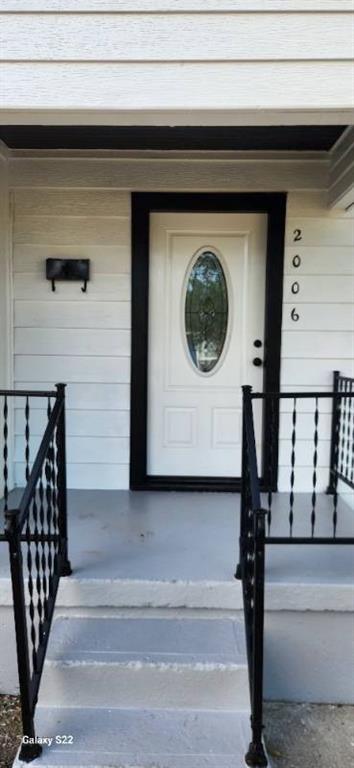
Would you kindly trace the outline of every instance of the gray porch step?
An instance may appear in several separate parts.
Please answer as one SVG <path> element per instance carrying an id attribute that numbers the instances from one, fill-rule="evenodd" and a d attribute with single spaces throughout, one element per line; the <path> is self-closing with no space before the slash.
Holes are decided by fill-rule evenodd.
<path id="1" fill-rule="evenodd" d="M 66 707 L 128 707 L 147 708 L 247 709 L 249 705 L 247 666 L 243 622 L 229 619 L 176 619 L 70 618 L 59 618 L 54 623 L 42 684 L 40 702 L 49 706 L 60 705 Z"/>
<path id="2" fill-rule="evenodd" d="M 62 617 L 54 621 L 47 657 L 48 661 L 57 661 L 132 662 L 136 660 L 147 662 L 188 664 L 192 663 L 239 664 L 246 665 L 246 654 L 243 621 L 231 619 L 159 618 L 116 618 Z"/>
<path id="3" fill-rule="evenodd" d="M 249 718 L 245 713 L 187 710 L 144 710 L 48 708 L 38 710 L 37 719 L 38 735 L 55 738 L 52 746 L 44 748 L 42 756 L 35 762 L 38 768 L 57 768 L 61 766 L 76 768 L 100 766 L 116 768 L 241 768 L 245 765 L 244 756 L 249 740 Z M 72 735 L 74 743 L 59 746 L 54 743 L 56 735 Z M 21 764 L 16 760 L 15 767 Z"/>

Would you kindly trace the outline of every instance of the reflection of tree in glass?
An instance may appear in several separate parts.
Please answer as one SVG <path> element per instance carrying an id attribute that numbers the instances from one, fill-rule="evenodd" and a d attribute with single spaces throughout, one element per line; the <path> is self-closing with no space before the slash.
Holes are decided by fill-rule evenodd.
<path id="1" fill-rule="evenodd" d="M 204 251 L 199 257 L 192 268 L 187 287 L 185 310 L 185 326 L 189 351 L 194 364 L 201 372 L 210 372 L 218 362 L 224 346 L 226 336 L 228 319 L 228 299 L 225 275 L 219 260 L 215 254 L 209 251 Z"/>

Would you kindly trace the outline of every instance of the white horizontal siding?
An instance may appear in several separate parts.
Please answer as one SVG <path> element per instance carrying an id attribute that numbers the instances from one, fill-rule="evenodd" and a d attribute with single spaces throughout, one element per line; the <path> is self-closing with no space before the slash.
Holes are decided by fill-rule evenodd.
<path id="1" fill-rule="evenodd" d="M 303 191 L 299 193 L 293 193 L 288 197 L 287 206 L 287 214 L 289 219 L 301 215 L 302 219 L 306 218 L 326 218 L 326 220 L 337 219 L 339 217 L 343 219 L 343 212 L 333 209 L 328 207 L 328 200 L 327 193 L 322 195 L 322 193 L 304 196 Z M 347 131 L 345 131 L 341 140 L 344 142 Z M 305 204 L 307 208 L 303 208 Z"/>
<path id="2" fill-rule="evenodd" d="M 1 8 L 2 12 L 21 12 L 25 13 L 42 12 L 50 13 L 79 12 L 91 12 L 138 13 L 175 13 L 183 11 L 223 13 L 226 11 L 234 13 L 242 13 L 246 11 L 259 12 L 291 12 L 302 11 L 306 13 L 335 11 L 348 12 L 352 11 L 352 0 L 2 0 Z"/>
<path id="3" fill-rule="evenodd" d="M 12 311 L 10 293 L 10 275 L 11 271 L 10 260 L 10 237 L 11 223 L 9 199 L 8 159 L 6 149 L 0 145 L 0 330 L 0 388 L 6 388 L 12 385 L 10 372 L 12 367 L 11 362 L 12 351 L 11 346 L 11 319 Z M 1 402 L 0 411 L 0 455 L 3 456 L 3 431 L 4 427 L 3 420 L 3 410 Z M 0 476 L 0 499 L 3 495 L 4 481 L 2 470 Z"/>
<path id="4" fill-rule="evenodd" d="M 313 440 L 313 419 L 308 417 L 308 413 L 301 412 L 301 405 L 299 402 L 296 424 L 296 437 L 297 441 L 309 441 Z M 330 432 L 331 422 L 330 404 L 328 400 L 321 400 L 319 403 L 319 429 L 320 437 L 323 435 L 326 441 Z M 289 409 L 285 414 L 283 410 L 280 429 L 280 438 L 287 443 L 292 430 L 292 413 Z M 292 407 L 292 402 L 288 401 L 287 405 L 288 409 Z M 310 406 L 313 411 L 313 403 L 310 401 Z"/>
<path id="5" fill-rule="evenodd" d="M 141 0 L 137 3 L 126 0 L 56 0 L 3 0 L 0 9 L 0 29 L 2 100 L 2 110 L 104 110 L 108 112 L 149 110 L 155 117 L 158 112 L 186 110 L 249 110 L 253 121 L 262 109 L 283 116 L 286 108 L 306 116 L 307 110 L 352 110 L 352 78 L 351 74 L 353 5 L 349 0 L 251 0 Z"/>
<path id="6" fill-rule="evenodd" d="M 189 61 L 306 60 L 339 60 L 351 59 L 353 52 L 351 35 L 348 31 L 348 18 L 344 13 L 302 14 L 246 14 L 177 13 L 173 18 L 166 14 L 96 14 L 90 15 L 74 14 L 15 14 L 0 16 L 0 40 L 3 60 L 24 61 L 28 60 L 59 61 Z"/>
<path id="7" fill-rule="evenodd" d="M 13 232 L 14 338 L 15 363 L 14 370 L 16 386 L 46 388 L 61 380 L 67 382 L 67 438 L 68 482 L 71 487 L 102 488 L 127 487 L 129 468 L 129 400 L 130 352 L 130 196 L 124 192 L 93 189 L 87 190 L 54 189 L 48 190 L 14 190 L 15 211 Z M 91 258 L 91 277 L 86 294 L 82 294 L 80 283 L 57 283 L 55 294 L 45 276 L 45 259 L 52 256 Z M 35 454 L 47 418 L 41 401 L 31 401 L 31 456 Z M 17 483 L 23 482 L 24 472 L 23 441 L 23 409 L 17 408 L 15 416 L 15 454 Z"/>
<path id="8" fill-rule="evenodd" d="M 331 390 L 333 370 L 337 369 L 348 375 L 354 375 L 354 221 L 343 214 L 329 212 L 318 197 L 295 194 L 289 196 L 286 234 L 281 381 L 283 390 Z M 314 414 L 315 400 L 302 401 L 297 398 L 295 490 L 310 491 L 312 487 L 314 440 Z M 318 456 L 317 489 L 324 491 L 328 484 L 328 470 L 330 446 L 331 401 L 320 400 L 318 434 L 319 439 Z M 280 467 L 279 480 L 281 489 L 289 490 L 293 400 L 282 402 L 280 428 Z M 294 308 L 299 317 L 295 323 L 290 314 Z M 300 264 L 297 268 L 293 263 L 294 256 L 300 256 Z M 298 283 L 299 292 L 295 294 L 291 290 L 294 282 Z M 294 242 L 296 236 L 302 238 Z"/>
<path id="9" fill-rule="evenodd" d="M 17 327 L 30 327 L 39 328 L 44 327 L 61 329 L 65 328 L 84 329 L 115 329 L 120 330 L 129 329 L 131 324 L 131 308 L 129 302 L 107 301 L 106 296 L 100 301 L 92 302 L 88 297 L 85 302 L 77 289 L 74 301 L 67 301 L 62 294 L 62 300 L 53 302 L 52 298 L 53 294 L 49 297 L 46 290 L 40 301 L 15 300 L 15 323 Z M 66 291 L 71 286 L 65 286 Z M 42 263 L 42 270 L 45 268 Z"/>
<path id="10" fill-rule="evenodd" d="M 342 218 L 328 218 L 324 215 L 321 217 L 303 217 L 301 214 L 297 217 L 290 217 L 287 219 L 286 232 L 286 245 L 290 245 L 299 248 L 309 246 L 322 246 L 335 248 L 343 246 L 352 246 L 353 242 L 353 220 Z M 302 238 L 295 242 L 296 237 Z M 299 229 L 299 235 L 295 234 Z"/>
<path id="11" fill-rule="evenodd" d="M 297 438 L 295 447 L 296 457 L 296 470 L 300 467 L 304 468 L 308 467 L 313 469 L 314 442 L 313 441 L 313 427 L 312 429 L 312 439 L 306 440 Z M 327 439 L 320 439 L 319 435 L 317 450 L 318 457 L 317 462 L 317 466 L 328 470 L 329 465 L 330 447 L 330 441 L 327 434 Z M 292 448 L 292 443 L 291 439 L 286 440 L 282 439 L 280 444 L 279 457 L 279 466 L 285 468 L 290 468 Z M 313 490 L 310 483 L 306 490 L 308 491 Z M 286 489 L 290 491 L 290 485 L 289 481 Z M 319 431 L 321 435 L 320 424 Z M 292 436 L 290 431 L 289 436 Z M 328 485 L 328 476 L 327 483 Z"/>
<path id="12" fill-rule="evenodd" d="M 179 110 L 272 111 L 318 111 L 347 110 L 349 119 L 352 108 L 352 63 L 346 60 L 310 61 L 254 61 L 252 51 L 249 61 L 183 62 L 182 52 L 177 62 L 54 62 L 34 61 L 16 62 L 4 61 L 0 65 L 0 76 L 2 84 L 2 110 L 113 110 L 162 112 Z"/>
<path id="13" fill-rule="evenodd" d="M 304 331 L 308 332 L 313 331 L 325 332 L 332 331 L 351 331 L 354 326 L 354 308 L 352 304 L 341 304 L 337 298 L 337 303 L 325 303 L 316 301 L 316 306 L 315 311 L 311 302 L 301 305 L 301 312 L 298 312 L 299 318 L 296 324 L 296 330 L 294 327 L 294 323 L 291 317 L 291 312 L 293 307 L 298 308 L 297 302 L 291 302 L 284 304 L 283 315 L 283 331 L 287 330 L 299 332 Z"/>
<path id="14" fill-rule="evenodd" d="M 67 435 L 70 437 L 129 437 L 129 415 L 127 411 L 115 411 L 115 412 L 96 410 L 80 410 L 66 409 L 69 416 L 67 426 Z M 31 413 L 31 434 L 37 436 L 42 436 L 44 432 L 47 422 L 47 412 L 41 408 L 32 409 L 32 400 L 30 401 Z M 15 435 L 23 436 L 24 430 L 24 412 L 23 408 L 17 407 L 15 413 Z"/>
<path id="15" fill-rule="evenodd" d="M 314 414 L 314 399 L 297 397 L 298 393 L 305 392 L 314 392 L 314 398 L 316 393 L 330 393 L 333 386 L 328 384 L 327 386 L 299 385 L 296 388 L 296 392 L 297 402 L 296 406 L 297 414 L 297 421 L 301 428 L 302 420 L 302 416 L 310 413 L 313 418 Z M 289 415 L 293 416 L 293 405 L 294 407 L 293 396 L 288 399 L 282 399 L 280 405 L 280 411 L 283 415 L 281 426 L 281 435 L 286 438 L 289 434 Z M 318 409 L 320 414 L 332 414 L 332 407 L 330 399 L 324 398 L 318 399 Z M 282 389 L 283 392 L 293 393 L 294 388 L 283 384 Z M 306 420 L 307 428 L 313 437 L 312 423 L 312 419 Z M 326 425 L 329 427 L 329 420 Z M 304 432 L 304 424 L 302 430 Z"/>
<path id="16" fill-rule="evenodd" d="M 306 358 L 314 359 L 318 358 L 331 360 L 337 357 L 344 359 L 352 360 L 354 356 L 354 340 L 352 331 L 345 331 L 337 332 L 330 330 L 325 333 L 320 333 L 318 330 L 314 331 L 307 330 L 294 332 L 293 330 L 289 331 L 283 330 L 282 340 L 283 344 L 283 358 Z"/>
<path id="17" fill-rule="evenodd" d="M 128 246 L 130 239 L 129 218 L 86 216 L 32 216 L 16 217 L 14 232 L 14 237 L 16 244 L 28 244 L 75 245 L 79 244 L 108 245 L 115 243 L 119 246 Z"/>
<path id="18" fill-rule="evenodd" d="M 342 303 L 350 303 L 353 299 L 353 281 L 346 276 L 336 275 L 323 275 L 309 276 L 304 275 L 296 277 L 285 276 L 284 283 L 284 301 L 287 303 L 295 303 L 299 305 L 303 303 L 338 303 L 339 296 Z M 299 291 L 294 295 L 293 290 Z M 293 287 L 296 282 L 297 286 Z"/>
<path id="19" fill-rule="evenodd" d="M 338 244 L 329 246 L 321 246 L 319 242 L 314 246 L 306 247 L 301 243 L 301 262 L 299 266 L 294 266 L 293 262 L 294 256 L 298 255 L 298 249 L 295 245 L 287 247 L 287 251 L 284 271 L 286 275 L 295 276 L 310 275 L 335 275 L 346 276 L 354 274 L 354 257 L 352 245 L 340 246 Z"/>
<path id="20" fill-rule="evenodd" d="M 121 410 L 129 413 L 130 405 L 130 388 L 129 384 L 117 384 L 84 382 L 73 382 L 67 387 L 66 396 L 67 409 L 72 410 L 103 411 L 112 412 Z M 52 386 L 53 381 L 42 381 L 38 380 L 35 387 L 40 390 L 48 390 L 48 387 Z M 25 390 L 33 388 L 33 382 L 26 381 L 17 383 L 17 388 Z M 43 406 L 40 400 L 35 399 L 31 401 L 31 410 L 42 409 Z"/>
<path id="21" fill-rule="evenodd" d="M 112 464 L 116 465 L 123 464 L 127 465 L 129 457 L 129 442 L 127 438 L 116 438 L 108 437 L 100 438 L 86 435 L 72 437 L 68 436 L 66 442 L 68 464 L 83 463 L 88 465 L 92 463 L 97 464 Z M 15 463 L 21 463 L 24 459 L 24 454 L 23 435 L 15 436 Z M 30 455 L 33 459 L 37 454 L 40 444 L 41 436 L 32 436 L 29 441 Z"/>
<path id="22" fill-rule="evenodd" d="M 69 463 L 67 469 L 67 483 L 69 488 L 74 489 L 104 489 L 113 490 L 118 488 L 125 489 L 129 487 L 129 466 L 126 464 L 107 464 L 103 463 L 97 464 L 91 462 L 89 466 L 85 463 L 76 462 L 74 463 Z M 15 479 L 16 485 L 23 487 L 25 474 L 25 464 L 18 461 L 15 465 Z"/>
<path id="23" fill-rule="evenodd" d="M 43 262 L 42 264 L 42 274 L 38 271 L 35 273 L 26 272 L 20 273 L 16 273 L 14 277 L 14 291 L 15 299 L 31 299 L 33 300 L 49 298 L 54 302 L 58 303 L 72 299 L 77 302 L 79 301 L 84 302 L 87 294 L 83 295 L 80 288 L 80 284 L 74 283 L 65 286 L 65 292 L 61 283 L 56 283 L 56 289 L 53 293 L 50 282 L 43 283 Z M 92 280 L 88 287 L 89 296 L 90 300 L 100 301 L 112 299 L 118 301 L 129 301 L 130 297 L 130 278 L 128 275 L 106 274 L 95 274 L 93 269 Z"/>
<path id="24" fill-rule="evenodd" d="M 16 189 L 14 195 L 16 207 L 20 214 L 19 218 L 26 216 L 47 216 L 104 217 L 129 217 L 131 208 L 130 203 L 130 197 L 126 193 L 115 190 L 101 190 L 98 195 L 97 189 L 79 190 L 73 190 L 67 189 L 64 196 L 62 190 L 48 189 L 44 190 L 38 189 L 33 189 L 30 196 L 26 190 Z M 15 223 L 18 227 L 18 218 Z"/>
<path id="25" fill-rule="evenodd" d="M 68 382 L 115 383 L 129 383 L 130 375 L 129 358 L 116 356 L 102 357 L 85 356 L 75 357 L 70 356 L 36 355 L 29 354 L 25 355 L 16 354 L 15 377 L 17 381 L 27 380 L 34 382 L 48 378 L 55 382 L 61 380 Z"/>
<path id="26" fill-rule="evenodd" d="M 282 369 L 282 384 L 296 389 L 299 386 L 316 388 L 325 385 L 329 387 L 332 383 L 332 374 L 333 370 L 340 370 L 352 376 L 354 373 L 354 361 L 346 358 L 340 358 L 310 359 L 301 356 L 297 358 L 287 358 L 284 346 L 283 346 Z"/>
<path id="27" fill-rule="evenodd" d="M 112 275 L 129 273 L 131 257 L 130 250 L 130 245 L 122 246 L 118 244 L 113 245 L 94 245 L 88 244 L 82 245 L 64 245 L 61 243 L 55 247 L 53 244 L 40 244 L 36 243 L 31 245 L 27 244 L 16 244 L 14 248 L 13 257 L 14 273 L 31 273 L 42 274 L 44 261 L 48 258 L 55 257 L 56 252 L 60 253 L 60 257 L 75 258 L 82 258 L 82 254 L 91 260 L 91 268 L 94 275 Z"/>
<path id="28" fill-rule="evenodd" d="M 77 329 L 35 328 L 15 328 L 15 349 L 17 355 L 25 355 L 30 348 L 32 355 L 51 356 L 93 356 L 97 357 L 115 355 L 122 357 L 130 357 L 130 332 L 126 330 L 100 329 L 83 329 L 78 334 Z"/>
<path id="29" fill-rule="evenodd" d="M 295 494 L 299 493 L 300 494 L 306 491 L 312 490 L 312 481 L 313 469 L 311 463 L 307 466 L 296 466 L 294 489 Z M 289 491 L 290 485 L 290 471 L 289 466 L 280 466 L 278 476 L 278 485 L 280 490 Z M 328 486 L 329 476 L 328 467 L 319 467 L 317 473 L 317 492 L 324 492 Z M 296 511 L 303 502 L 301 496 L 295 496 L 294 513 L 295 521 L 296 519 Z M 296 522 L 295 523 L 295 529 L 293 529 L 293 535 L 296 536 Z M 310 520 L 309 522 L 309 534 L 310 532 Z M 303 531 L 302 529 L 301 535 L 303 535 Z"/>

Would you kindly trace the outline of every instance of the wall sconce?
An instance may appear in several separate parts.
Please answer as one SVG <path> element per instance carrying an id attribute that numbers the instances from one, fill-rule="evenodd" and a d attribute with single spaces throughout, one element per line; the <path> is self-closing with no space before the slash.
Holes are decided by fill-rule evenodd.
<path id="1" fill-rule="evenodd" d="M 49 258 L 46 261 L 46 278 L 51 281 L 52 287 L 52 292 L 56 291 L 56 281 L 80 281 L 84 283 L 80 290 L 84 293 L 87 293 L 87 283 L 90 278 L 90 259 L 71 259 Z"/>

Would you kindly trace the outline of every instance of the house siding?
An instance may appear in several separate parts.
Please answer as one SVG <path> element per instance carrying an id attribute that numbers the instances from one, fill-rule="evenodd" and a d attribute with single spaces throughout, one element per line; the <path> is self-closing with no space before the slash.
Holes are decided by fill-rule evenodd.
<path id="1" fill-rule="evenodd" d="M 48 387 L 60 380 L 68 382 L 67 440 L 68 444 L 68 481 L 71 488 L 127 488 L 129 481 L 130 339 L 130 191 L 118 187 L 128 183 L 127 160 L 116 160 L 114 189 L 111 167 L 108 173 L 110 189 L 99 188 L 97 178 L 103 178 L 106 161 L 78 158 L 63 164 L 56 159 L 31 160 L 17 158 L 12 169 L 13 221 L 14 376 L 15 387 Z M 353 222 L 344 211 L 328 211 L 325 191 L 300 191 L 303 180 L 295 163 L 287 209 L 281 377 L 282 389 L 331 389 L 333 368 L 350 374 L 353 355 Z M 44 260 L 53 256 L 91 258 L 92 275 L 87 294 L 82 293 L 78 284 L 58 284 L 55 294 L 44 276 Z M 131 175 L 130 185 L 145 176 L 150 186 L 160 189 L 169 169 L 171 188 L 187 166 L 184 160 L 153 160 L 147 175 L 145 159 L 130 160 Z M 303 457 L 298 469 L 299 482 L 306 482 L 312 448 L 313 422 L 305 415 L 299 417 L 299 435 Z M 243 183 L 253 176 L 253 183 L 261 187 L 267 184 L 267 174 L 275 185 L 283 173 L 291 176 L 290 169 L 273 165 L 264 178 L 262 161 L 255 170 L 250 163 L 243 163 Z M 210 187 L 214 188 L 214 162 L 200 160 L 188 165 L 188 188 L 204 188 L 208 169 Z M 280 484 L 288 483 L 290 409 L 285 405 L 281 423 Z M 326 466 L 329 448 L 330 416 L 328 403 L 324 409 L 319 456 L 319 488 L 327 483 Z M 38 409 L 32 413 L 32 454 L 38 444 L 45 420 L 45 412 Z M 21 482 L 24 470 L 21 445 L 22 413 L 15 416 L 19 438 L 15 450 L 17 482 Z M 321 185 L 322 161 L 314 170 L 315 183 Z M 77 189 L 78 164 L 83 175 L 85 186 Z M 290 290 L 295 278 L 301 290 L 295 297 Z M 301 229 L 302 241 L 293 243 L 294 229 Z M 296 269 L 291 262 L 295 254 L 301 255 L 301 265 Z M 300 316 L 295 324 L 290 317 L 293 307 Z M 228 162 L 215 160 L 215 174 L 218 179 L 220 162 Z M 232 183 L 232 162 L 231 170 L 225 184 Z"/>
<path id="2" fill-rule="evenodd" d="M 11 333 L 10 328 L 11 308 L 10 283 L 11 279 L 9 254 L 10 248 L 10 211 L 9 188 L 8 155 L 6 148 L 0 146 L 0 276 L 1 274 L 0 284 L 0 388 L 7 388 L 10 383 L 10 378 L 9 373 L 11 352 L 10 345 Z M 0 407 L 0 455 L 3 456 L 3 409 Z M 0 472 L 0 499 L 3 493 L 4 485 L 3 472 Z"/>
<path id="3" fill-rule="evenodd" d="M 26 190 L 14 192 L 14 233 L 13 237 L 15 385 L 48 386 L 59 380 L 68 382 L 67 425 L 68 482 L 70 487 L 95 488 L 128 488 L 129 459 L 130 303 L 130 196 L 127 192 L 99 190 Z M 78 284 L 58 284 L 54 294 L 44 278 L 44 261 L 48 256 L 90 257 L 93 277 L 84 296 Z M 36 449 L 45 421 L 45 412 L 39 410 L 32 415 L 32 451 Z M 15 450 L 18 478 L 22 477 L 22 441 L 19 436 Z M 22 422 L 19 414 L 16 420 L 17 433 L 21 436 Z"/>
<path id="4" fill-rule="evenodd" d="M 2 108 L 12 110 L 149 110 L 153 112 L 173 110 L 250 110 L 255 116 L 262 110 L 352 110 L 352 86 L 351 61 L 353 52 L 351 31 L 352 5 L 344 0 L 305 3 L 300 0 L 253 2 L 249 0 L 230 2 L 148 2 L 51 2 L 3 0 L 0 12 L 0 33 L 2 60 L 0 68 Z"/>
<path id="5" fill-rule="evenodd" d="M 281 361 L 281 386 L 283 390 L 324 391 L 332 389 L 333 369 L 353 376 L 354 342 L 354 256 L 353 252 L 354 232 L 354 221 L 343 211 L 329 212 L 319 198 L 315 199 L 312 195 L 289 195 L 288 201 L 286 233 Z M 312 488 L 314 420 L 314 403 L 297 402 L 296 491 Z M 319 435 L 317 485 L 319 490 L 325 490 L 328 484 L 328 461 L 330 449 L 331 415 L 331 402 L 324 400 L 319 403 Z M 293 401 L 284 401 L 282 405 L 280 429 L 279 476 L 280 489 L 288 490 L 291 449 L 291 422 Z M 301 230 L 301 240 L 294 243 L 294 230 Z M 300 256 L 301 262 L 299 268 L 293 265 L 294 255 Z M 299 286 L 299 291 L 295 296 L 291 289 L 295 280 Z M 294 307 L 299 318 L 295 323 L 290 316 Z"/>

